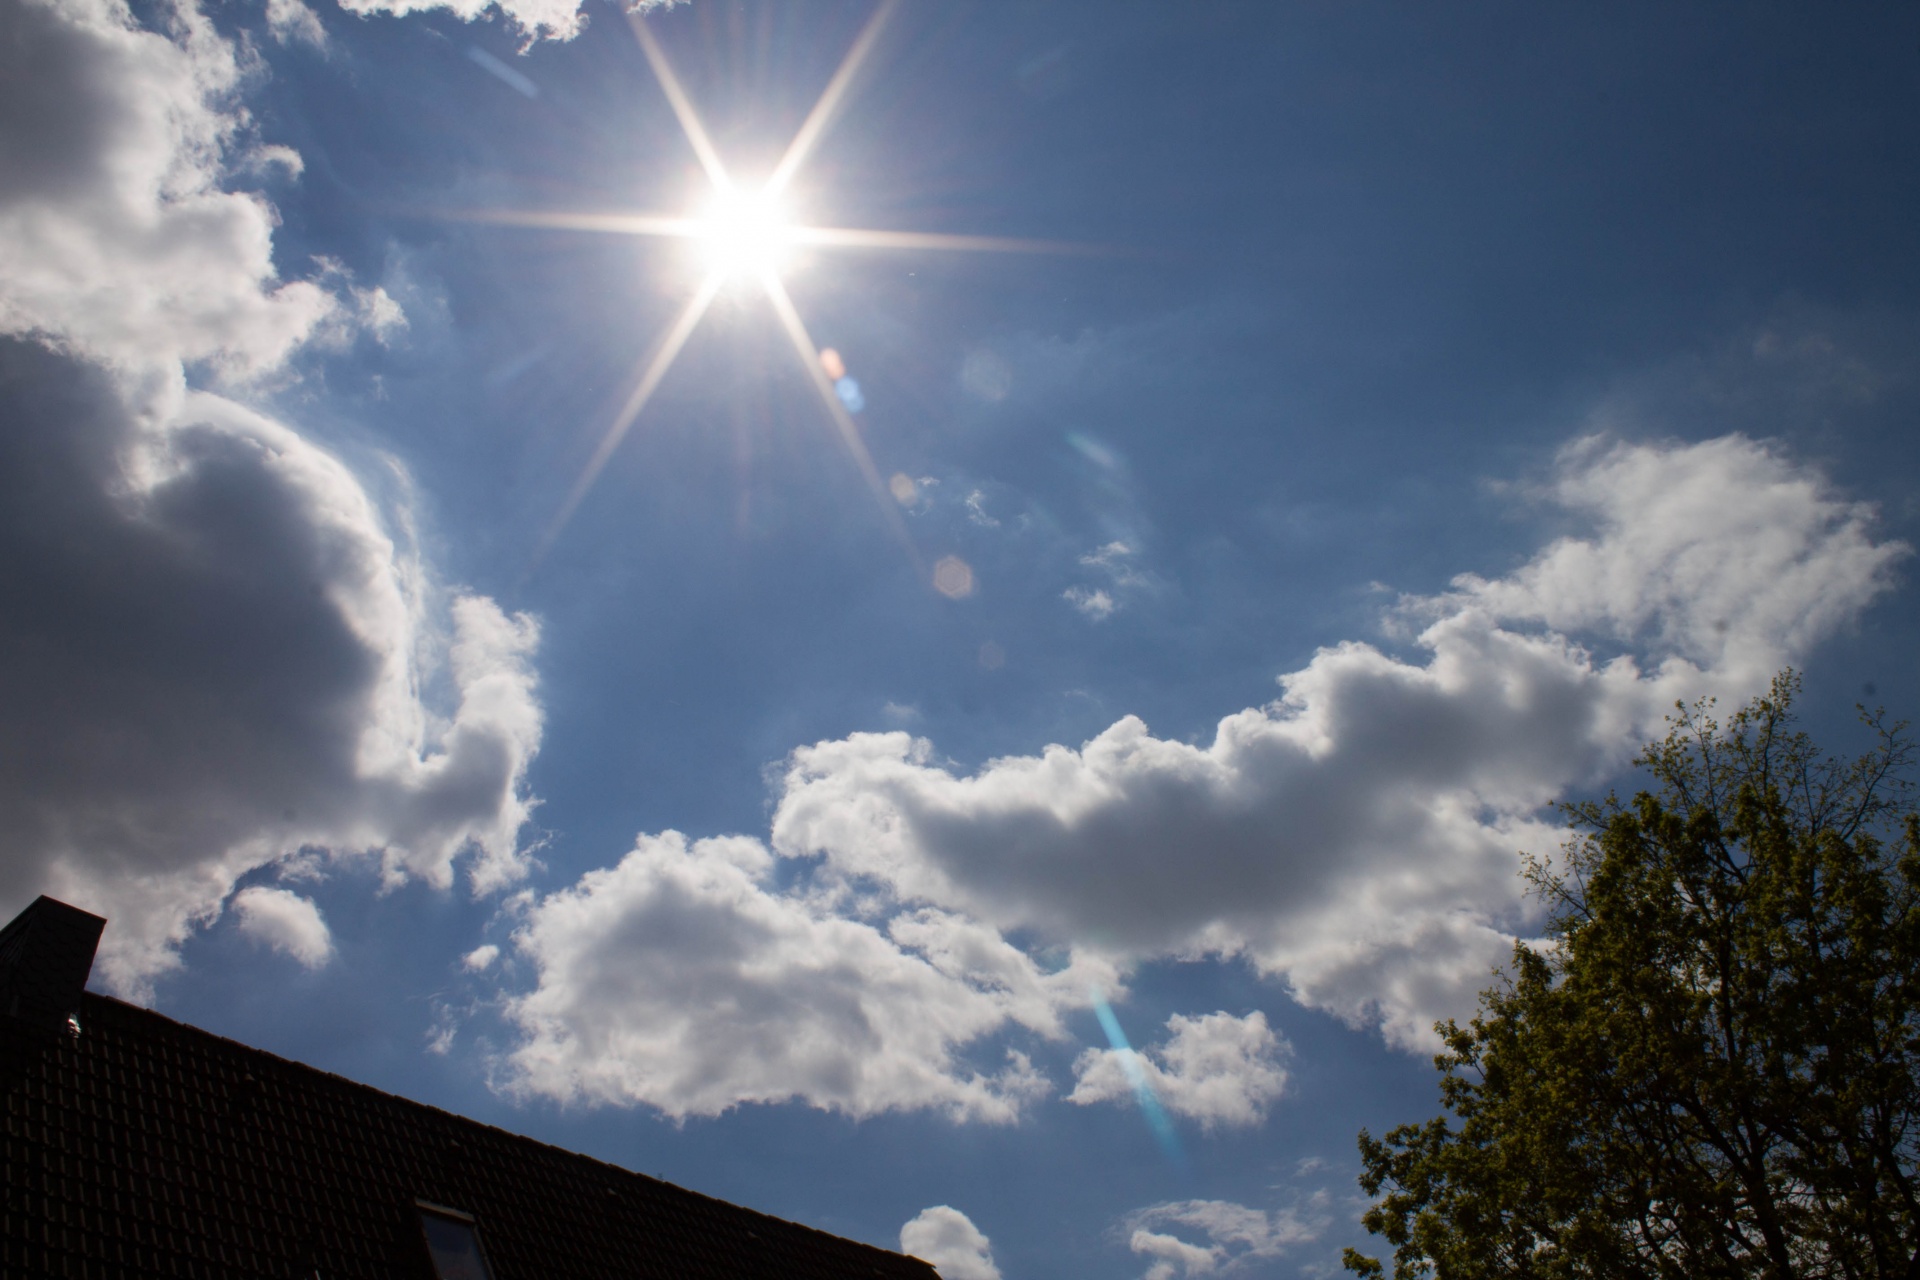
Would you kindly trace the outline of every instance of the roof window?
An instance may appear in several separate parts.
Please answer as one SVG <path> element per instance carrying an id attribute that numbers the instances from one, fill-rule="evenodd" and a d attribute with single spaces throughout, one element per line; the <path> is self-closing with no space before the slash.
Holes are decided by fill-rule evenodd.
<path id="1" fill-rule="evenodd" d="M 417 1200 L 425 1243 L 433 1263 L 437 1280 L 492 1280 L 481 1244 L 477 1224 L 473 1217 L 458 1210 Z"/>

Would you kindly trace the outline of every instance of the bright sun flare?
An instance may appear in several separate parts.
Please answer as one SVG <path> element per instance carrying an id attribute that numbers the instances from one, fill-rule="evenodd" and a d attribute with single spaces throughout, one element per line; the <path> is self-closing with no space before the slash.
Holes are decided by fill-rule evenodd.
<path id="1" fill-rule="evenodd" d="M 786 264 L 793 245 L 793 226 L 778 194 L 770 190 L 750 191 L 731 188 L 716 191 L 697 219 L 697 239 L 706 269 L 725 278 L 777 275 Z"/>
<path id="2" fill-rule="evenodd" d="M 669 217 L 642 213 L 490 212 L 478 216 L 488 221 L 547 228 L 691 239 L 704 268 L 703 279 L 640 369 L 633 386 L 543 537 L 532 559 L 537 563 L 571 517 L 721 289 L 734 281 L 757 280 L 805 367 L 840 438 L 916 568 L 920 559 L 886 482 L 881 477 L 835 384 L 840 375 L 827 375 L 823 358 L 781 281 L 796 248 L 1021 252 L 1085 252 L 1083 247 L 1052 242 L 926 232 L 840 228 L 797 224 L 782 197 L 834 114 L 853 77 L 901 0 L 882 0 L 765 183 L 756 189 L 743 189 L 734 182 L 666 56 L 640 15 L 640 6 L 627 6 L 627 19 L 711 185 L 712 195 L 693 217 Z"/>

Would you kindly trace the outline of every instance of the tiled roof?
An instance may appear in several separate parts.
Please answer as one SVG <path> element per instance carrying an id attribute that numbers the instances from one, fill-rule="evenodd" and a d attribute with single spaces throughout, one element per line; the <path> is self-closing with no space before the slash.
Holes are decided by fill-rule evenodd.
<path id="1" fill-rule="evenodd" d="M 776 1219 L 291 1062 L 108 997 L 86 993 L 79 1004 L 77 1035 L 67 1023 L 35 1027 L 0 1016 L 0 1034 L 14 1042 L 2 1061 L 0 1275 L 92 1277 L 432 1277 L 415 1202 L 445 1205 L 474 1216 L 495 1278 L 654 1277 L 687 1280 L 937 1280 L 927 1263 Z"/>

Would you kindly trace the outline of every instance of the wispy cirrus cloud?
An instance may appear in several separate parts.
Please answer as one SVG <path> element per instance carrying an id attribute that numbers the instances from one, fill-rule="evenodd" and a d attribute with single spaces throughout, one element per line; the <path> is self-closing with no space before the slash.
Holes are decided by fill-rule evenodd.
<path id="1" fill-rule="evenodd" d="M 1317 1240 L 1328 1226 L 1327 1197 L 1323 1191 L 1287 1208 L 1264 1210 L 1222 1200 L 1192 1200 L 1162 1203 L 1131 1213 L 1122 1225 L 1131 1251 L 1152 1260 L 1143 1280 L 1173 1280 L 1177 1277 L 1230 1274 L 1254 1265 L 1278 1259 L 1294 1248 Z"/>
<path id="2" fill-rule="evenodd" d="M 1152 579 L 1139 567 L 1137 549 L 1125 541 L 1113 540 L 1080 557 L 1079 564 L 1104 578 L 1105 586 L 1074 584 L 1063 591 L 1062 598 L 1083 615 L 1095 621 L 1103 621 L 1112 616 L 1130 596 L 1136 595 L 1152 586 Z"/>

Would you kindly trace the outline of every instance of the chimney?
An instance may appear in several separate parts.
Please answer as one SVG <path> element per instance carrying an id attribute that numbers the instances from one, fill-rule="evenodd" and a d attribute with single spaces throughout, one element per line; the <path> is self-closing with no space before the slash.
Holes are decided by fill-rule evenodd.
<path id="1" fill-rule="evenodd" d="M 105 919 L 42 895 L 0 930 L 0 1029 L 11 1039 L 24 1039 L 21 1033 L 65 1030 L 69 1018 L 77 1016 Z"/>

